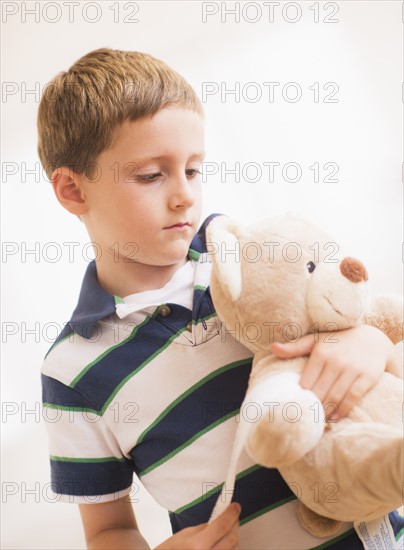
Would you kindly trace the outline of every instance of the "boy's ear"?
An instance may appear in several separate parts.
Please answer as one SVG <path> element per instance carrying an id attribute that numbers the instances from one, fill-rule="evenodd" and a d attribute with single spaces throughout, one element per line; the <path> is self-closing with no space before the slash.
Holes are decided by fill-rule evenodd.
<path id="1" fill-rule="evenodd" d="M 69 167 L 59 167 L 52 173 L 51 180 L 52 186 L 57 199 L 62 206 L 72 214 L 81 215 L 88 211 L 88 206 L 86 200 L 86 196 L 82 188 L 82 179 L 80 175 L 74 172 Z"/>

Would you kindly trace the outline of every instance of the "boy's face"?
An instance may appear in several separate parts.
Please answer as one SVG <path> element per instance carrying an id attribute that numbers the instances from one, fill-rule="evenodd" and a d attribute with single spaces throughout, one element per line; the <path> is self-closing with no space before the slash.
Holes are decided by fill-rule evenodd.
<path id="1" fill-rule="evenodd" d="M 185 108 L 169 107 L 161 110 L 152 117 L 132 122 L 126 121 L 118 128 L 112 146 L 100 154 L 96 161 L 98 174 L 94 174 L 92 181 L 82 179 L 82 188 L 85 193 L 88 211 L 82 216 L 93 242 L 99 244 L 97 248 L 115 261 L 129 262 L 134 261 L 153 266 L 166 266 L 184 262 L 191 241 L 197 229 L 201 212 L 201 166 L 204 155 L 204 122 L 199 114 Z"/>

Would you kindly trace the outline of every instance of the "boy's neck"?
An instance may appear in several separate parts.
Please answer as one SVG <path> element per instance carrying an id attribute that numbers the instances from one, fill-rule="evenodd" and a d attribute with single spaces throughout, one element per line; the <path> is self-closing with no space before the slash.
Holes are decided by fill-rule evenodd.
<path id="1" fill-rule="evenodd" d="M 186 263 L 187 257 L 181 262 L 166 266 L 154 266 L 131 262 L 126 263 L 122 261 L 110 263 L 103 262 L 102 259 L 96 261 L 98 281 L 101 287 L 111 294 L 115 295 L 122 298 L 129 295 L 149 290 L 162 288 L 172 277 L 176 271 Z"/>

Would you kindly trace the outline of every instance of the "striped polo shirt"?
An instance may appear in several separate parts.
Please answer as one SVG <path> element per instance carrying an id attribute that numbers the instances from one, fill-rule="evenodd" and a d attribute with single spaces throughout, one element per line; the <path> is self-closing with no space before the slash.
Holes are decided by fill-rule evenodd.
<path id="1" fill-rule="evenodd" d="M 157 502 L 168 510 L 173 532 L 208 521 L 225 479 L 235 432 L 251 368 L 251 352 L 234 339 L 216 316 L 209 290 L 211 265 L 206 250 L 205 230 L 211 215 L 203 224 L 190 246 L 188 257 L 193 266 L 193 286 L 192 309 L 175 302 L 143 305 L 123 316 L 116 313 L 125 301 L 105 291 L 98 283 L 95 261 L 90 263 L 85 274 L 77 306 L 71 318 L 46 355 L 42 369 L 43 407 L 49 439 L 52 489 L 64 501 L 80 503 L 107 502 L 130 493 L 134 471 Z M 261 468 L 244 453 L 240 459 L 234 497 L 242 506 L 240 521 L 240 547 L 253 549 L 364 548 L 351 524 L 343 524 L 339 535 L 331 539 L 314 538 L 300 526 L 296 514 L 297 500 L 276 469 Z"/>

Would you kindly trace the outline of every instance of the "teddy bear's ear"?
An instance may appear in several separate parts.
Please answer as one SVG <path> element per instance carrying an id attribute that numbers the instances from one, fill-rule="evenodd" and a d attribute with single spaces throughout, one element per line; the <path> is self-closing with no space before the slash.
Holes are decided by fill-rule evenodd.
<path id="1" fill-rule="evenodd" d="M 240 247 L 239 239 L 242 229 L 239 223 L 225 216 L 218 216 L 207 226 L 207 248 L 214 267 L 217 271 L 217 279 L 221 286 L 223 291 L 232 301 L 236 301 L 241 294 L 242 282 L 241 276 Z"/>

